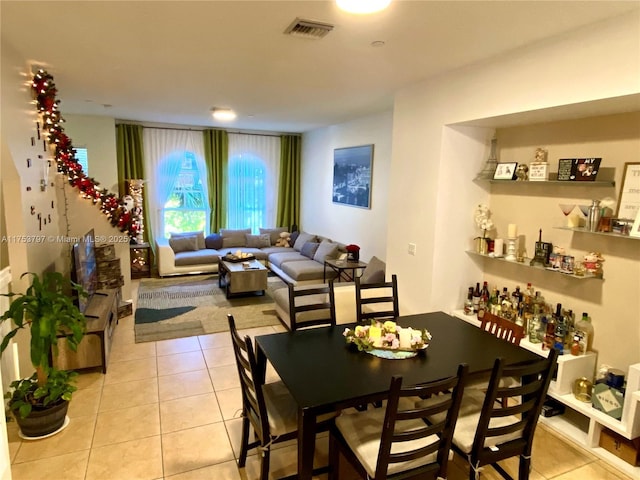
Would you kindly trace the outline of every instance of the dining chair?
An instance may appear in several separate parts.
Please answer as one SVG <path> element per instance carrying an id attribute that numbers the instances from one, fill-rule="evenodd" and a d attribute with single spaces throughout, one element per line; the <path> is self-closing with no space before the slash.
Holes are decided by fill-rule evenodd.
<path id="1" fill-rule="evenodd" d="M 481 319 L 480 317 L 481 323 L 480 328 L 490 333 L 499 338 L 514 344 L 519 345 L 525 334 L 524 327 L 513 322 L 488 312 L 483 312 Z"/>
<path id="2" fill-rule="evenodd" d="M 399 307 L 397 281 L 397 276 L 393 274 L 390 282 L 368 283 L 362 283 L 360 278 L 355 279 L 356 306 L 357 312 L 357 323 L 363 323 L 368 320 L 374 319 L 378 320 L 387 319 L 394 319 L 399 317 Z"/>
<path id="3" fill-rule="evenodd" d="M 336 326 L 335 299 L 333 279 L 326 284 L 310 286 L 303 286 L 297 287 L 292 284 L 288 284 L 289 294 L 289 309 L 290 327 L 292 331 L 312 326 L 319 326 L 323 325 L 332 326 Z"/>
<path id="4" fill-rule="evenodd" d="M 329 480 L 338 480 L 340 453 L 363 478 L 379 480 L 390 478 L 446 478 L 449 452 L 460 405 L 468 366 L 461 363 L 455 376 L 427 384 L 402 387 L 402 376 L 392 376 L 385 408 L 340 415 L 330 429 L 329 452 Z M 427 395 L 433 400 L 428 406 L 416 407 L 413 399 Z M 431 425 L 424 419 L 433 415 L 442 415 L 442 420 Z"/>
<path id="5" fill-rule="evenodd" d="M 267 480 L 269 476 L 270 456 L 271 445 L 297 438 L 298 421 L 297 416 L 297 404 L 284 384 L 280 381 L 269 383 L 263 383 L 258 374 L 257 362 L 251 340 L 248 335 L 242 338 L 236 328 L 234 317 L 230 313 L 227 317 L 232 340 L 233 349 L 241 386 L 242 404 L 242 423 L 241 446 L 238 462 L 238 468 L 244 468 L 249 450 L 257 447 L 260 453 L 261 462 L 260 479 Z M 317 431 L 326 431 L 337 414 L 331 413 L 318 417 Z M 254 429 L 255 441 L 249 443 L 250 427 Z"/>
<path id="6" fill-rule="evenodd" d="M 453 450 L 469 462 L 469 480 L 478 480 L 481 469 L 488 465 L 492 466 L 502 477 L 509 480 L 514 480 L 498 462 L 508 458 L 519 456 L 518 479 L 525 480 L 529 478 L 533 440 L 539 417 L 557 361 L 558 351 L 551 350 L 548 357 L 532 363 L 515 365 L 507 365 L 504 359 L 495 360 L 486 394 L 477 390 L 465 392 L 453 438 Z M 508 387 L 501 387 L 501 380 L 508 377 L 522 378 L 521 383 Z M 499 399 L 512 399 L 508 407 L 501 406 Z M 437 415 L 430 419 L 435 422 L 442 420 Z M 416 405 L 430 404 L 429 398 Z"/>
<path id="7" fill-rule="evenodd" d="M 483 311 L 477 315 L 481 322 L 480 329 L 488 332 L 496 337 L 514 344 L 519 345 L 525 334 L 523 327 L 515 323 L 486 311 Z M 468 383 L 465 390 L 469 392 L 473 389 L 479 389 L 486 392 L 488 385 L 488 379 L 474 380 Z M 500 386 L 507 386 L 515 384 L 518 380 L 511 378 L 503 378 Z M 507 400 L 499 401 L 505 407 Z"/>

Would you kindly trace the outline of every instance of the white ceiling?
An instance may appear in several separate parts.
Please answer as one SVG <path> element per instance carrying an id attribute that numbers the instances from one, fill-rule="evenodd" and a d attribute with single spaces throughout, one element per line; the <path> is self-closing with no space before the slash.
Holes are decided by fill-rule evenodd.
<path id="1" fill-rule="evenodd" d="M 9 47 L 36 66 L 44 66 L 55 78 L 63 113 L 107 115 L 118 119 L 198 126 L 224 125 L 214 122 L 209 112 L 213 106 L 234 108 L 239 116 L 228 128 L 290 132 L 300 132 L 391 109 L 395 90 L 439 74 L 615 16 L 639 12 L 640 1 L 442 1 L 394 0 L 388 10 L 371 16 L 354 16 L 338 11 L 333 1 L 45 1 L 0 1 L 2 49 Z M 282 34 L 295 17 L 332 23 L 336 28 L 321 40 L 302 39 Z M 382 47 L 370 46 L 373 41 L 385 41 Z"/>

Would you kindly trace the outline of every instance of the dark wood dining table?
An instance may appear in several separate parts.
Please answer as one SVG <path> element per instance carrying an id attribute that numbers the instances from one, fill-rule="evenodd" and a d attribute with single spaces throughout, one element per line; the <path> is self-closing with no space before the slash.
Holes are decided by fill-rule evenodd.
<path id="1" fill-rule="evenodd" d="M 427 328 L 433 337 L 428 348 L 413 358 L 400 360 L 380 358 L 358 350 L 352 345 L 347 345 L 343 333 L 346 327 L 354 328 L 354 324 L 316 328 L 259 336 L 255 338 L 258 362 L 264 381 L 267 359 L 290 391 L 298 406 L 298 479 L 312 479 L 317 415 L 366 403 L 384 399 L 393 375 L 403 375 L 403 385 L 413 385 L 430 382 L 454 375 L 460 363 L 467 363 L 472 377 L 488 377 L 496 358 L 503 357 L 510 363 L 530 362 L 541 358 L 537 354 L 497 338 L 462 320 L 442 312 L 400 316 L 396 323 L 402 327 Z"/>

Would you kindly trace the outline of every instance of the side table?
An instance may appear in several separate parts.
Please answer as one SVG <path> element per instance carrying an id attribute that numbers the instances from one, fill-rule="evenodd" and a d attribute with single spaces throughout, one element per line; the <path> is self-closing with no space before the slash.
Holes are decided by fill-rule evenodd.
<path id="1" fill-rule="evenodd" d="M 130 251 L 131 278 L 134 279 L 146 277 L 151 277 L 152 255 L 150 245 L 149 243 L 143 243 L 141 244 L 130 244 Z"/>
<path id="2" fill-rule="evenodd" d="M 336 273 L 337 273 L 337 282 L 345 281 L 347 282 L 354 281 L 356 277 L 361 275 L 363 270 L 367 267 L 367 263 L 360 261 L 356 262 L 352 261 L 332 259 L 327 259 L 324 263 L 323 281 L 327 282 L 327 268 Z"/>

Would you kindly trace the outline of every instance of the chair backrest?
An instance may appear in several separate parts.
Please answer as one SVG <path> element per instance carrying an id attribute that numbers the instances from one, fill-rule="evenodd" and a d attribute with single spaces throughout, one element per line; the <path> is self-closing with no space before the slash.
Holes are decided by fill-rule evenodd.
<path id="1" fill-rule="evenodd" d="M 301 328 L 321 325 L 336 326 L 335 300 L 333 280 L 326 284 L 319 286 L 305 287 L 307 286 L 295 287 L 291 284 L 288 284 L 289 294 L 289 313 L 291 330 L 294 331 Z"/>
<path id="2" fill-rule="evenodd" d="M 501 459 L 519 455 L 530 456 L 535 431 L 537 424 L 557 360 L 558 352 L 554 349 L 549 352 L 548 358 L 531 363 L 516 365 L 506 365 L 504 359 L 496 359 L 478 422 L 471 451 L 472 465 L 494 463 Z M 512 386 L 502 386 L 504 378 L 520 378 L 521 382 Z"/>
<path id="3" fill-rule="evenodd" d="M 238 333 L 233 316 L 229 314 L 227 316 L 231 335 L 235 359 L 240 380 L 243 406 L 243 414 L 247 416 L 253 427 L 257 437 L 260 439 L 262 444 L 269 438 L 269 428 L 268 419 L 263 392 L 261 387 L 262 383 L 258 378 L 256 374 L 258 370 L 257 363 L 252 344 L 251 339 L 248 335 L 243 338 Z"/>
<path id="4" fill-rule="evenodd" d="M 405 462 L 433 455 L 434 461 L 422 464 L 411 471 L 414 476 L 436 473 L 438 478 L 446 478 L 449 452 L 461 402 L 468 369 L 467 365 L 463 364 L 458 367 L 457 375 L 445 379 L 427 384 L 402 388 L 402 376 L 394 376 L 391 381 L 377 462 L 375 479 L 387 478 L 390 464 Z M 414 405 L 415 397 L 430 398 L 428 403 Z M 426 419 L 439 414 L 441 421 L 430 423 Z M 408 401 L 402 402 L 402 397 L 408 397 Z"/>
<path id="5" fill-rule="evenodd" d="M 481 324 L 480 328 L 492 334 L 497 337 L 507 341 L 519 346 L 521 339 L 525 336 L 524 327 L 501 317 L 492 314 L 488 312 L 482 312 L 484 313 L 481 319 Z"/>
<path id="6" fill-rule="evenodd" d="M 396 319 L 399 315 L 399 307 L 397 281 L 397 277 L 394 273 L 390 282 L 372 283 L 362 283 L 359 277 L 355 279 L 356 306 L 357 314 L 357 322 L 362 323 L 372 319 Z"/>

